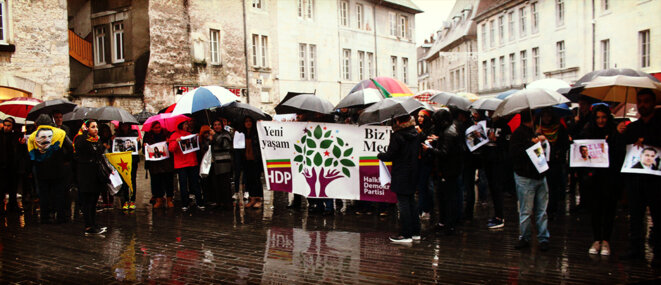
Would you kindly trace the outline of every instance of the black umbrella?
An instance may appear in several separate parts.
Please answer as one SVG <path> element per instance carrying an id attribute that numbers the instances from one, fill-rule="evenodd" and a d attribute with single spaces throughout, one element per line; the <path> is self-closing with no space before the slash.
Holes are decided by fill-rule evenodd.
<path id="1" fill-rule="evenodd" d="M 656 82 L 659 82 L 659 80 L 653 76 L 645 72 L 637 70 L 626 68 L 612 68 L 606 69 L 593 71 L 588 73 L 583 76 L 577 81 L 575 83 L 567 93 L 559 92 L 566 95 L 570 100 L 574 102 L 578 101 L 580 94 L 583 90 L 585 86 L 585 84 L 593 80 L 599 76 L 609 76 L 622 75 L 638 77 L 647 77 L 651 79 Z"/>
<path id="2" fill-rule="evenodd" d="M 496 110 L 503 100 L 496 98 L 480 98 L 471 104 L 471 107 L 477 110 L 487 110 L 492 111 Z"/>
<path id="3" fill-rule="evenodd" d="M 312 94 L 301 94 L 293 97 L 281 103 L 277 106 L 275 108 L 276 113 L 279 114 L 300 113 L 307 112 L 314 112 L 324 114 L 330 114 L 334 110 L 334 106 L 327 100 Z"/>
<path id="4" fill-rule="evenodd" d="M 239 102 L 230 102 L 223 105 L 215 111 L 216 115 L 230 120 L 231 121 L 239 121 L 243 120 L 246 116 L 251 118 L 255 120 L 265 120 L 269 121 L 272 120 L 272 117 L 256 107 L 251 105 Z"/>
<path id="5" fill-rule="evenodd" d="M 468 111 L 471 105 L 471 101 L 463 97 L 447 92 L 440 92 L 440 93 L 433 95 L 429 100 L 436 103 L 447 106 L 453 106 L 459 109 L 464 111 Z"/>
<path id="6" fill-rule="evenodd" d="M 52 115 L 52 113 L 56 111 L 60 112 L 64 114 L 68 113 L 74 110 L 77 105 L 65 99 L 53 99 L 55 100 L 50 100 L 42 102 L 34 106 L 27 115 L 27 120 L 31 120 L 34 121 L 39 115 L 43 114 Z"/>
<path id="7" fill-rule="evenodd" d="M 422 103 L 416 100 L 412 97 L 396 97 L 394 98 L 387 98 L 368 107 L 367 107 L 359 117 L 358 122 L 360 124 L 376 124 L 383 123 L 397 117 L 409 115 L 425 107 Z"/>
<path id="8" fill-rule="evenodd" d="M 97 109 L 92 107 L 86 107 L 78 106 L 71 112 L 67 113 L 63 115 L 63 121 L 67 122 L 72 121 L 80 121 L 88 118 L 87 114 L 92 111 Z"/>
<path id="9" fill-rule="evenodd" d="M 376 89 L 370 88 L 366 88 L 354 92 L 348 95 L 341 100 L 335 107 L 335 109 L 347 108 L 352 107 L 362 107 L 373 104 L 380 101 L 384 99 L 383 95 Z"/>
<path id="10" fill-rule="evenodd" d="M 134 115 L 133 115 L 138 121 L 141 124 L 143 124 L 148 118 L 153 116 L 157 114 L 155 114 L 144 110 Z"/>
<path id="11" fill-rule="evenodd" d="M 128 112 L 126 110 L 114 107 L 106 106 L 90 112 L 86 115 L 91 119 L 95 119 L 102 122 L 107 122 L 115 120 L 121 123 L 134 124 L 139 124 L 136 118 Z"/>

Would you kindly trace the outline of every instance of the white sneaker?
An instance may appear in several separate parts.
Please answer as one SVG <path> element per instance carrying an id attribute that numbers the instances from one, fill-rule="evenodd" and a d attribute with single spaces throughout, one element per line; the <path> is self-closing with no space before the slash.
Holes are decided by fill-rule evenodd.
<path id="1" fill-rule="evenodd" d="M 589 254 L 591 254 L 595 255 L 600 254 L 601 246 L 601 245 L 600 241 L 595 241 L 592 245 L 589 250 Z"/>
<path id="2" fill-rule="evenodd" d="M 402 236 L 393 236 L 389 238 L 391 242 L 402 243 L 410 243 L 412 242 L 412 238 L 406 238 Z"/>
<path id="3" fill-rule="evenodd" d="M 250 197 L 248 192 L 244 192 L 244 199 L 246 200 L 250 198 L 248 197 Z"/>
<path id="4" fill-rule="evenodd" d="M 413 235 L 411 239 L 414 241 L 419 241 L 421 240 L 421 236 L 417 235 Z"/>
<path id="5" fill-rule="evenodd" d="M 429 220 L 430 218 L 430 213 L 424 212 L 420 215 L 420 219 L 423 220 Z"/>
<path id="6" fill-rule="evenodd" d="M 239 194 L 235 193 L 232 195 L 232 199 L 235 200 L 237 199 L 237 195 Z"/>

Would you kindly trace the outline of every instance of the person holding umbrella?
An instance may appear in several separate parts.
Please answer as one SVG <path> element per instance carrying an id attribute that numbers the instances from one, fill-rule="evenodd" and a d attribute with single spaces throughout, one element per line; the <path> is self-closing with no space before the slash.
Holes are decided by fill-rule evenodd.
<path id="1" fill-rule="evenodd" d="M 161 208 L 164 206 L 170 208 L 174 207 L 173 201 L 174 191 L 173 187 L 174 169 L 173 157 L 162 160 L 154 161 L 145 160 L 145 169 L 149 171 L 152 196 L 155 200 L 154 209 Z M 150 130 L 144 134 L 144 143 L 151 145 L 158 143 L 167 141 L 170 133 L 162 127 L 160 121 L 154 121 L 151 125 Z M 164 202 L 164 196 L 166 196 L 166 201 Z"/>
<path id="2" fill-rule="evenodd" d="M 177 125 L 177 129 L 168 139 L 168 147 L 170 152 L 174 158 L 174 168 L 178 175 L 182 204 L 182 210 L 187 212 L 190 205 L 189 191 L 195 195 L 196 203 L 198 209 L 203 211 L 205 209 L 202 194 L 200 190 L 199 175 L 199 161 L 198 163 L 196 152 L 192 152 L 185 154 L 182 151 L 179 145 L 181 137 L 191 135 L 190 129 L 191 131 L 190 121 L 183 121 Z"/>
<path id="3" fill-rule="evenodd" d="M 137 154 L 133 154 L 132 157 L 131 182 L 133 186 L 132 194 L 126 182 L 122 185 L 120 190 L 123 194 L 124 203 L 122 209 L 125 210 L 135 210 L 136 206 L 135 204 L 137 189 L 137 184 L 136 182 L 138 165 L 141 157 Z M 126 123 L 120 122 L 119 127 L 115 134 L 115 137 L 138 137 L 138 131 L 131 129 L 131 125 Z M 137 146 L 138 150 L 141 149 L 141 144 L 139 140 Z"/>

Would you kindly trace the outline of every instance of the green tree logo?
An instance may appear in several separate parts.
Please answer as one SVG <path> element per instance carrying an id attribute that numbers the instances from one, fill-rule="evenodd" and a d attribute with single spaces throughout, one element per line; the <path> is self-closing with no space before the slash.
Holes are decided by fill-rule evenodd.
<path id="1" fill-rule="evenodd" d="M 332 135 L 332 131 L 318 125 L 312 130 L 304 129 L 304 134 L 297 143 L 294 144 L 294 148 L 297 154 L 294 159 L 298 166 L 298 172 L 303 174 L 310 189 L 309 197 L 323 197 L 327 197 L 326 192 L 326 187 L 334 180 L 344 177 L 350 177 L 349 167 L 355 167 L 355 163 L 350 159 L 354 148 L 339 137 Z M 316 185 L 317 180 L 319 182 L 320 188 L 317 196 Z"/>

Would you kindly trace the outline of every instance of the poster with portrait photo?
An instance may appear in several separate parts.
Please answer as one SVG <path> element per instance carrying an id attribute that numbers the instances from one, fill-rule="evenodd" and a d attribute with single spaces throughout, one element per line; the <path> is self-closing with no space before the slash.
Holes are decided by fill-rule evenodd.
<path id="1" fill-rule="evenodd" d="M 185 136 L 180 137 L 179 145 L 181 150 L 183 154 L 187 154 L 199 150 L 199 137 L 196 133 L 191 135 Z"/>
<path id="2" fill-rule="evenodd" d="M 150 145 L 145 143 L 144 154 L 145 152 L 145 160 L 148 161 L 158 161 L 166 159 L 170 157 L 169 151 L 168 150 L 168 146 L 167 142 L 161 142 Z"/>
<path id="3" fill-rule="evenodd" d="M 623 173 L 630 173 L 649 174 L 661 176 L 661 171 L 659 166 L 661 163 L 661 148 L 644 145 L 640 147 L 631 144 L 626 146 L 626 156 L 621 171 Z"/>
<path id="4" fill-rule="evenodd" d="M 540 142 L 538 142 L 526 150 L 526 152 L 539 173 L 542 173 L 549 169 L 548 162 L 546 156 L 546 152 L 544 148 Z"/>
<path id="5" fill-rule="evenodd" d="M 593 140 L 575 140 L 574 142 L 570 147 L 570 167 L 582 167 L 605 168 L 609 167 L 608 145 L 604 139 L 595 139 Z"/>
<path id="6" fill-rule="evenodd" d="M 489 142 L 487 135 L 486 129 L 483 124 L 476 124 L 466 129 L 465 136 L 466 144 L 471 152 L 481 147 Z"/>
<path id="7" fill-rule="evenodd" d="M 130 151 L 132 155 L 138 155 L 138 138 L 136 137 L 115 137 L 113 140 L 112 152 L 114 153 Z"/>

